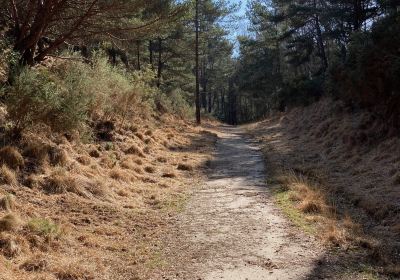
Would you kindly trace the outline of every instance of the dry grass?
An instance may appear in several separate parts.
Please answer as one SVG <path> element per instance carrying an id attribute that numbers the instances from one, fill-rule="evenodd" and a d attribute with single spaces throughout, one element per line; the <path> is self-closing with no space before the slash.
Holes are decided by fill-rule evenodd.
<path id="1" fill-rule="evenodd" d="M 6 184 L 12 185 L 16 185 L 18 184 L 18 180 L 17 179 L 16 174 L 13 170 L 9 168 L 5 165 L 2 165 L 0 169 L 0 181 Z"/>
<path id="2" fill-rule="evenodd" d="M 162 163 L 166 163 L 169 161 L 164 157 L 158 157 L 157 160 L 158 162 Z"/>
<path id="3" fill-rule="evenodd" d="M 164 172 L 162 175 L 163 178 L 176 178 L 177 176 L 177 174 L 175 172 L 171 171 L 167 172 Z"/>
<path id="4" fill-rule="evenodd" d="M 48 266 L 48 261 L 40 256 L 34 256 L 33 258 L 25 261 L 25 262 L 21 264 L 19 268 L 29 272 L 41 272 L 45 270 Z"/>
<path id="5" fill-rule="evenodd" d="M 10 211 L 15 209 L 16 204 L 14 196 L 11 194 L 7 194 L 0 198 L 0 209 L 7 211 Z"/>
<path id="6" fill-rule="evenodd" d="M 193 171 L 193 166 L 189 164 L 185 163 L 180 163 L 179 165 L 178 163 L 177 169 L 183 171 Z"/>
<path id="7" fill-rule="evenodd" d="M 89 155 L 94 158 L 99 158 L 101 156 L 100 152 L 96 149 L 91 149 L 93 150 L 89 151 Z"/>
<path id="8" fill-rule="evenodd" d="M 25 162 L 23 157 L 22 156 L 16 148 L 11 146 L 6 146 L 0 149 L 0 161 L 3 165 L 4 164 L 13 169 L 16 169 L 24 167 Z"/>
<path id="9" fill-rule="evenodd" d="M 112 179 L 121 181 L 125 182 L 129 182 L 131 180 L 131 176 L 125 171 L 120 169 L 116 167 L 110 171 L 109 175 Z"/>
<path id="10" fill-rule="evenodd" d="M 386 258 L 395 263 L 400 261 L 395 256 L 400 248 L 397 241 L 399 234 L 395 229 L 398 222 L 398 202 L 400 198 L 400 189 L 396 188 L 400 183 L 398 174 L 400 165 L 400 138 L 391 134 L 386 124 L 369 112 L 360 110 L 354 112 L 339 101 L 324 99 L 320 102 L 304 108 L 296 108 L 287 113 L 266 120 L 248 127 L 253 135 L 263 143 L 263 151 L 265 155 L 271 184 L 280 184 L 285 186 L 283 193 L 280 197 L 292 211 L 299 213 L 294 216 L 306 223 L 311 223 L 321 240 L 336 246 L 370 252 L 371 257 L 367 262 L 378 263 Z"/>
<path id="11" fill-rule="evenodd" d="M 78 158 L 76 159 L 79 163 L 83 165 L 88 166 L 90 165 L 92 161 L 91 158 L 85 155 L 81 155 L 83 156 L 76 157 Z"/>
<path id="12" fill-rule="evenodd" d="M 145 172 L 150 173 L 155 173 L 156 172 L 156 168 L 153 166 L 146 166 L 144 169 Z"/>
<path id="13" fill-rule="evenodd" d="M 131 145 L 128 149 L 125 150 L 125 153 L 128 154 L 132 155 L 136 155 L 140 157 L 144 158 L 145 156 L 143 152 L 139 147 L 135 145 Z"/>
<path id="14" fill-rule="evenodd" d="M 148 264 L 159 249 L 149 246 L 154 240 L 162 238 L 166 225 L 166 218 L 174 212 L 172 208 L 165 209 L 164 205 L 174 205 L 178 195 L 186 191 L 185 186 L 190 185 L 196 173 L 190 172 L 190 178 L 183 172 L 174 172 L 177 162 L 185 161 L 185 157 L 190 158 L 194 166 L 200 165 L 212 150 L 189 150 L 184 153 L 167 149 L 162 145 L 168 131 L 176 136 L 169 143 L 176 146 L 190 146 L 194 137 L 209 137 L 200 133 L 200 129 L 184 125 L 181 120 L 169 120 L 156 126 L 167 128 L 158 129 L 149 134 L 150 129 L 137 125 L 130 131 L 122 128 L 115 132 L 115 142 L 85 144 L 79 141 L 79 135 L 67 136 L 68 140 L 58 136 L 40 132 L 33 137 L 25 136 L 20 148 L 26 160 L 20 161 L 19 166 L 13 171 L 4 161 L 5 170 L 12 172 L 18 180 L 22 187 L 5 186 L 8 192 L 13 193 L 19 200 L 16 208 L 4 192 L 0 194 L 0 238 L 0 278 L 20 280 L 37 279 L 130 279 L 139 275 L 141 279 L 147 279 Z M 18 217 L 22 217 L 28 222 L 22 223 Z M 142 123 L 142 119 L 132 123 Z"/>
<path id="15" fill-rule="evenodd" d="M 15 231 L 19 229 L 22 223 L 21 222 L 19 218 L 19 217 L 12 213 L 10 213 L 0 218 L 0 232 L 7 231 Z"/>
<path id="16" fill-rule="evenodd" d="M 50 220 L 45 218 L 34 218 L 29 221 L 27 225 L 27 229 L 31 232 L 33 233 L 44 237 L 49 241 L 59 237 L 62 233 L 61 227 L 57 224 Z"/>

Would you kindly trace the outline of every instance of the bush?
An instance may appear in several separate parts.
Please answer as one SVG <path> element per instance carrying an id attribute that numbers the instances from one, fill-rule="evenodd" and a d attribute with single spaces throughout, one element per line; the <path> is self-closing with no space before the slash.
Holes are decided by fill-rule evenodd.
<path id="1" fill-rule="evenodd" d="M 15 129 L 21 131 L 37 124 L 44 124 L 49 126 L 52 130 L 62 132 L 82 128 L 87 116 L 87 108 L 89 101 L 89 96 L 84 92 L 83 79 L 79 80 L 64 80 L 44 69 L 36 69 L 24 68 L 15 78 L 13 84 L 7 89 L 7 93 L 5 97 L 5 102 L 7 106 L 10 119 L 14 121 Z"/>
<path id="2" fill-rule="evenodd" d="M 160 108 L 159 104 L 164 104 L 165 111 L 182 115 L 190 109 L 181 92 L 174 92 L 169 96 L 163 95 L 155 85 L 156 76 L 153 70 L 147 69 L 140 71 L 129 72 L 123 68 L 111 66 L 105 57 L 100 54 L 94 54 L 91 65 L 78 61 L 55 61 L 52 67 L 46 68 L 41 66 L 34 68 L 22 68 L 18 74 L 13 77 L 13 83 L 4 90 L 4 99 L 8 109 L 9 117 L 13 122 L 16 131 L 21 132 L 25 129 L 41 124 L 46 125 L 56 132 L 67 132 L 73 130 L 85 132 L 90 120 L 116 120 L 123 124 L 135 117 L 148 118 Z"/>

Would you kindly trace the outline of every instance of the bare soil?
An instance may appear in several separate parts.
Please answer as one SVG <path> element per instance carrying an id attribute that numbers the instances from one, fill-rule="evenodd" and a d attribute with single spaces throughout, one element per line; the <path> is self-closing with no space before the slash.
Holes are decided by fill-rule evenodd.
<path id="1" fill-rule="evenodd" d="M 256 280 L 261 279 L 312 279 L 315 269 L 319 265 L 323 249 L 314 238 L 303 233 L 285 218 L 275 204 L 271 191 L 265 183 L 265 169 L 263 156 L 257 145 L 243 133 L 242 128 L 223 127 L 218 130 L 219 139 L 217 143 L 214 159 L 207 163 L 207 179 L 201 187 L 195 190 L 191 199 L 182 213 L 170 221 L 171 227 L 163 245 L 163 258 L 168 261 L 167 265 L 159 267 L 150 278 L 155 279 L 201 279 L 205 280 L 224 279 Z"/>

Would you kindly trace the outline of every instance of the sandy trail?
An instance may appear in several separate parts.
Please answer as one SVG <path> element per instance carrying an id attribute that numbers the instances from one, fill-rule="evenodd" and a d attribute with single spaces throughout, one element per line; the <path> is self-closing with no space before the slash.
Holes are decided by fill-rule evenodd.
<path id="1" fill-rule="evenodd" d="M 166 240 L 168 249 L 165 253 L 171 266 L 168 270 L 158 274 L 156 279 L 186 279 L 205 280 L 224 279 L 235 280 L 284 279 L 311 279 L 315 268 L 322 251 L 315 240 L 303 234 L 289 223 L 274 204 L 271 194 L 265 183 L 265 168 L 262 156 L 257 145 L 244 135 L 240 128 L 222 127 L 220 131 L 214 160 L 210 164 L 208 179 L 204 185 L 196 191 L 184 211 L 176 218 L 172 232 Z"/>

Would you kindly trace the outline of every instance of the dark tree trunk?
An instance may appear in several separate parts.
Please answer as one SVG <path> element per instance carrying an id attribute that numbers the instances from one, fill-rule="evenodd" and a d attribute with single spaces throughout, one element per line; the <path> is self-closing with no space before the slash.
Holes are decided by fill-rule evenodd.
<path id="1" fill-rule="evenodd" d="M 149 40 L 149 62 L 152 70 L 153 69 L 154 71 L 153 56 L 153 44 L 152 40 Z"/>
<path id="2" fill-rule="evenodd" d="M 196 85 L 195 99 L 196 107 L 196 120 L 197 124 L 201 124 L 201 114 L 200 109 L 201 111 L 200 104 L 200 95 L 199 74 L 199 0 L 196 0 L 195 5 L 195 55 L 195 59 L 196 67 L 195 65 Z"/>
<path id="3" fill-rule="evenodd" d="M 208 92 L 208 113 L 211 113 L 212 111 L 212 104 L 213 106 L 212 101 L 212 94 L 210 90 Z"/>
<path id="4" fill-rule="evenodd" d="M 320 24 L 319 17 L 316 11 L 317 7 L 316 0 L 314 0 L 313 3 L 315 12 L 314 16 L 315 26 L 317 37 L 317 42 L 320 55 L 321 59 L 322 67 L 324 72 L 327 70 L 328 66 L 328 62 L 327 58 L 324 44 L 322 36 L 321 28 Z"/>
<path id="5" fill-rule="evenodd" d="M 138 40 L 136 41 L 137 51 L 137 68 L 140 72 L 141 69 L 140 56 L 140 41 Z"/>
<path id="6" fill-rule="evenodd" d="M 237 119 L 237 99 L 236 92 L 235 92 L 233 80 L 231 79 L 229 83 L 228 102 L 229 116 L 228 123 L 232 125 L 236 125 L 238 124 Z"/>
<path id="7" fill-rule="evenodd" d="M 162 61 L 162 39 L 160 38 L 158 38 L 158 62 L 157 79 L 157 86 L 159 89 L 161 85 L 162 69 L 163 64 Z"/>

